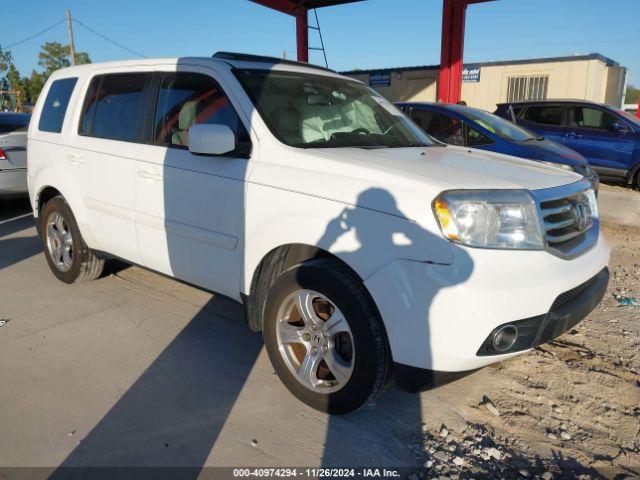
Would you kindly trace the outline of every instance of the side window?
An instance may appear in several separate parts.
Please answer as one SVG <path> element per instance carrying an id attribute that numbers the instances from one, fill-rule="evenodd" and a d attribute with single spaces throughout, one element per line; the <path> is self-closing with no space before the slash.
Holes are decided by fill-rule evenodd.
<path id="1" fill-rule="evenodd" d="M 466 146 L 472 147 L 485 145 L 489 145 L 494 143 L 490 138 L 473 128 L 467 124 L 467 141 Z"/>
<path id="2" fill-rule="evenodd" d="M 85 135 L 123 141 L 137 141 L 141 140 L 141 134 L 145 100 L 144 96 L 145 86 L 150 74 L 144 73 L 132 73 L 130 74 L 112 74 L 100 76 L 93 79 L 87 92 L 80 124 L 80 133 Z"/>
<path id="3" fill-rule="evenodd" d="M 524 120 L 531 122 L 545 125 L 562 126 L 563 106 L 534 105 L 527 108 L 522 116 Z"/>
<path id="4" fill-rule="evenodd" d="M 415 107 L 411 112 L 411 118 L 417 125 L 428 133 L 427 129 L 433 117 L 433 112 L 424 110 L 420 110 Z"/>
<path id="5" fill-rule="evenodd" d="M 248 148 L 249 136 L 239 117 L 222 89 L 214 79 L 204 74 L 190 73 L 167 73 L 162 76 L 157 100 L 154 124 L 153 143 L 160 145 L 187 147 L 188 143 L 189 128 L 194 124 L 217 124 L 226 125 L 234 131 L 238 144 L 244 149 Z"/>
<path id="6" fill-rule="evenodd" d="M 609 130 L 612 124 L 618 120 L 613 116 L 599 109 L 584 107 L 571 107 L 569 110 L 568 124 L 570 127 L 581 128 L 589 128 L 603 130 Z"/>
<path id="7" fill-rule="evenodd" d="M 51 86 L 48 93 L 43 106 L 38 126 L 38 130 L 47 132 L 60 133 L 70 98 L 74 88 L 77 82 L 77 78 L 67 78 L 54 81 Z"/>
<path id="8" fill-rule="evenodd" d="M 444 143 L 459 146 L 465 146 L 463 122 L 450 116 L 438 113 L 432 112 L 432 117 L 427 125 L 423 127 L 427 133 Z"/>

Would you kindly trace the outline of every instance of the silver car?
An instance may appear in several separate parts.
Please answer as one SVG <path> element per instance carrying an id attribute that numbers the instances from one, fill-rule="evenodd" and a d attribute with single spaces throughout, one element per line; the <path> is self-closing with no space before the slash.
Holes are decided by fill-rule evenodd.
<path id="1" fill-rule="evenodd" d="M 28 191 L 27 182 L 27 168 L 26 157 L 27 133 L 30 115 L 21 113 L 16 113 L 0 112 L 0 197 L 25 195 Z"/>

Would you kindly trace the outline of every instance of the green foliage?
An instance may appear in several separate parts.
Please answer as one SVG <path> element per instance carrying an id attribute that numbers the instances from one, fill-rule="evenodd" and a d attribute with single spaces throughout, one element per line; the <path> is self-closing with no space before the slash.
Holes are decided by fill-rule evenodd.
<path id="1" fill-rule="evenodd" d="M 0 75 L 4 73 L 9 67 L 9 65 L 12 61 L 12 56 L 10 51 L 4 50 L 3 50 L 0 45 Z"/>
<path id="2" fill-rule="evenodd" d="M 19 72 L 12 61 L 12 56 L 10 51 L 3 51 L 0 47 L 0 84 L 4 83 L 8 84 L 9 88 L 20 92 L 20 97 L 22 102 L 31 104 L 35 104 L 38 97 L 48 78 L 55 70 L 71 66 L 70 49 L 68 45 L 63 45 L 58 42 L 46 42 L 41 46 L 41 50 L 38 56 L 38 64 L 43 71 L 33 70 L 30 76 L 21 77 Z M 76 52 L 76 64 L 83 64 L 91 63 L 91 60 L 87 52 Z M 5 77 L 1 76 L 5 72 L 7 72 Z"/>
<path id="3" fill-rule="evenodd" d="M 626 87 L 625 103 L 630 104 L 637 104 L 640 100 L 640 89 L 637 88 L 631 85 L 630 85 Z"/>

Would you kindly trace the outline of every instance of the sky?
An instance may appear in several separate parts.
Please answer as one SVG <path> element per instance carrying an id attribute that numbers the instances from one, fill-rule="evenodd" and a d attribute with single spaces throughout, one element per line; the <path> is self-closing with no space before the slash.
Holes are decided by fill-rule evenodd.
<path id="1" fill-rule="evenodd" d="M 4 10 L 0 27 L 0 47 L 5 47 L 35 34 L 64 19 L 66 9 L 70 9 L 73 17 L 97 32 L 146 57 L 208 56 L 220 50 L 280 56 L 286 51 L 289 58 L 295 58 L 295 28 L 293 18 L 244 0 L 108 0 L 23 0 Z M 640 0 L 499 0 L 468 7 L 464 57 L 465 63 L 600 53 L 628 68 L 628 83 L 640 86 Z M 329 66 L 337 70 L 364 69 L 439 64 L 442 0 L 367 0 L 362 2 L 318 10 Z M 134 54 L 107 41 L 76 23 L 74 29 L 76 50 L 89 52 L 93 62 L 137 58 Z M 65 24 L 61 23 L 45 33 L 11 48 L 16 65 L 23 75 L 37 67 L 37 54 L 44 41 L 68 42 Z M 310 46 L 320 46 L 316 31 L 310 31 Z M 323 63 L 320 52 L 312 52 L 311 62 Z"/>

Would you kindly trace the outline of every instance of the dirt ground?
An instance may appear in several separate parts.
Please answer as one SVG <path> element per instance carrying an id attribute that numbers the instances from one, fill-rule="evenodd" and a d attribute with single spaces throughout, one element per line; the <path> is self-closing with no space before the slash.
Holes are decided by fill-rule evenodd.
<path id="1" fill-rule="evenodd" d="M 454 431 L 445 425 L 427 424 L 420 448 L 425 450 L 423 467 L 415 477 L 478 478 L 640 478 L 640 322 L 640 306 L 619 306 L 618 297 L 640 297 L 640 228 L 605 223 L 602 231 L 612 248 L 611 279 L 605 299 L 592 314 L 568 333 L 526 355 L 494 366 L 491 384 L 486 386 L 487 395 L 476 405 L 458 405 L 459 412 L 467 423 L 466 430 Z"/>

